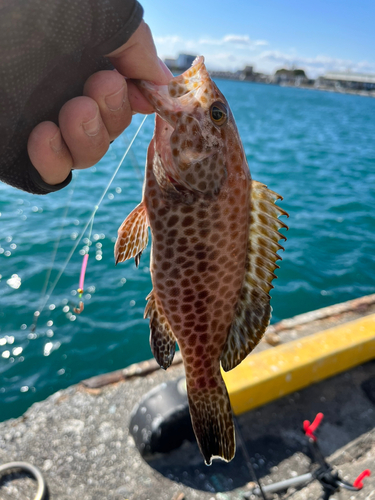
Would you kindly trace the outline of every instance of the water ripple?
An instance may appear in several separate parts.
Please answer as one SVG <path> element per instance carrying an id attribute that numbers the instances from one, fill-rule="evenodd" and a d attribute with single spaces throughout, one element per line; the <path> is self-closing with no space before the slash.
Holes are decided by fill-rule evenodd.
<path id="1" fill-rule="evenodd" d="M 142 118 L 137 116 L 125 135 L 114 142 L 105 158 L 93 169 L 80 172 L 75 182 L 61 192 L 41 197 L 26 194 L 0 184 L 0 389 L 1 419 L 19 415 L 33 402 L 44 398 L 56 390 L 96 374 L 120 368 L 151 356 L 147 321 L 142 319 L 146 296 L 152 288 L 149 273 L 149 248 L 142 256 L 140 269 L 136 270 L 133 262 L 114 266 L 113 243 L 122 220 L 139 203 L 146 150 L 153 132 L 153 117 L 147 120 L 132 150 L 103 201 L 94 222 L 85 287 L 85 311 L 80 315 L 71 314 L 78 302 L 77 289 L 82 257 L 78 252 L 89 243 L 82 240 L 39 319 L 36 332 L 30 333 L 34 313 L 40 305 L 40 295 L 49 269 L 56 240 L 61 230 L 61 241 L 51 273 L 50 282 L 54 280 L 107 184 L 129 141 Z M 241 135 L 253 178 L 266 184 L 285 198 L 281 206 L 290 213 L 288 239 L 272 297 L 273 321 L 310 310 L 375 292 L 375 144 L 375 100 L 352 96 L 239 82 L 218 81 L 232 108 Z M 66 221 L 61 220 L 74 186 L 72 200 Z M 11 282 L 19 285 L 18 289 L 8 285 L 14 275 L 20 278 Z"/>

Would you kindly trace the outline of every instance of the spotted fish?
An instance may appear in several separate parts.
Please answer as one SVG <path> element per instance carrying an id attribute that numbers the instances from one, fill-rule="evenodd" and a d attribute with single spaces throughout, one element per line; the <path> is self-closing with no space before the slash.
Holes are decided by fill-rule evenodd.
<path id="1" fill-rule="evenodd" d="M 235 435 L 230 402 L 220 369 L 230 370 L 240 363 L 260 340 L 269 322 L 271 310 L 269 293 L 279 257 L 277 251 L 283 247 L 277 242 L 284 236 L 277 231 L 285 226 L 277 217 L 288 214 L 274 203 L 282 197 L 252 179 L 233 116 L 226 100 L 209 76 L 202 57 L 198 57 L 185 73 L 172 79 L 168 85 L 160 86 L 144 81 L 137 81 L 137 86 L 156 110 L 155 132 L 148 149 L 142 201 L 125 220 L 119 229 L 115 250 L 116 263 L 133 257 L 138 265 L 141 254 L 148 242 L 148 226 L 152 234 L 151 271 L 153 289 L 147 298 L 145 315 L 150 321 L 150 346 L 157 361 L 164 370 L 172 364 L 177 340 L 184 361 L 190 412 L 194 431 L 202 454 L 208 465 L 215 456 L 230 462 L 235 453 Z"/>

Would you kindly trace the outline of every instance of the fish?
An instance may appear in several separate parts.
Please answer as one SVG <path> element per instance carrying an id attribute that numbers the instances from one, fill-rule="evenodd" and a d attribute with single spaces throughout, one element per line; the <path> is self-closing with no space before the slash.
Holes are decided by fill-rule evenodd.
<path id="1" fill-rule="evenodd" d="M 280 257 L 277 252 L 283 248 L 278 242 L 286 237 L 278 230 L 287 227 L 278 217 L 287 213 L 275 203 L 281 196 L 251 178 L 246 156 L 229 104 L 208 73 L 202 55 L 182 74 L 172 78 L 168 85 L 159 85 L 143 80 L 136 81 L 137 87 L 156 110 L 154 135 L 148 147 L 142 201 L 128 216 L 119 228 L 115 249 L 116 264 L 134 257 L 137 267 L 151 231 L 152 240 L 150 270 L 153 288 L 148 296 L 144 317 L 149 319 L 151 350 L 159 365 L 165 370 L 172 364 L 177 342 L 183 358 L 190 414 L 194 432 L 205 463 L 210 465 L 214 457 L 229 462 L 235 455 L 235 432 L 229 396 L 221 373 L 221 366 L 226 372 L 238 365 L 257 345 L 269 324 L 271 314 L 270 291 Z"/>

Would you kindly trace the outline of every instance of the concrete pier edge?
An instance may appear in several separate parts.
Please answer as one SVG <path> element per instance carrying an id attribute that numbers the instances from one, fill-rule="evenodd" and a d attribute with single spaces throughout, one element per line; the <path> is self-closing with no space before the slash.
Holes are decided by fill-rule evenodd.
<path id="1" fill-rule="evenodd" d="M 227 381 L 243 442 L 263 485 L 308 472 L 313 466 L 307 450 L 302 428 L 303 419 L 313 419 L 318 411 L 326 415 L 318 432 L 323 453 L 345 480 L 352 481 L 364 468 L 372 469 L 372 477 L 366 479 L 364 488 L 359 493 L 343 492 L 340 500 L 375 500 L 375 371 L 374 352 L 375 326 L 375 294 L 308 313 L 271 325 L 259 346 L 243 363 L 244 374 L 232 372 L 233 379 Z M 144 394 L 168 380 L 173 380 L 184 375 L 181 359 L 177 352 L 175 363 L 164 373 L 152 359 L 111 373 L 97 376 L 55 393 L 44 401 L 35 404 L 21 417 L 0 423 L 0 464 L 15 461 L 27 461 L 39 468 L 47 481 L 50 500 L 177 500 L 242 500 L 249 497 L 252 487 L 242 446 L 238 445 L 235 459 L 229 464 L 218 462 L 206 468 L 195 443 L 186 442 L 178 449 L 145 461 L 136 448 L 129 429 L 132 410 Z M 0 479 L 0 500 L 34 500 L 36 483 L 25 474 L 16 473 Z M 320 493 L 320 486 L 315 482 L 292 494 L 294 500 L 316 500 Z M 248 392 L 250 385 L 243 380 L 248 377 L 257 379 L 251 386 L 253 391 L 260 384 L 258 404 L 254 404 L 254 397 Z M 261 362 L 268 365 L 269 372 L 255 369 Z M 284 362 L 278 365 L 281 355 Z"/>

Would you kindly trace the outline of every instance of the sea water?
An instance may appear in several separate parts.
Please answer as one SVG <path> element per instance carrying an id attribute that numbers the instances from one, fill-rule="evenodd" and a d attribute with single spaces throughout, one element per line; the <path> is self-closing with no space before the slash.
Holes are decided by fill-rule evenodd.
<path id="1" fill-rule="evenodd" d="M 100 205 L 94 220 L 83 296 L 84 310 L 80 316 L 73 311 L 80 301 L 77 292 L 82 259 L 89 243 L 87 230 L 72 257 L 68 258 L 143 117 L 136 116 L 124 135 L 117 139 L 97 166 L 86 171 L 74 172 L 74 181 L 62 191 L 45 196 L 35 196 L 0 184 L 0 420 L 21 415 L 33 402 L 41 400 L 58 390 L 92 376 L 125 367 L 132 363 L 150 358 L 148 321 L 143 319 L 145 298 L 151 289 L 149 269 L 149 248 L 144 252 L 138 270 L 132 261 L 114 266 L 113 249 L 118 227 L 131 210 L 140 202 L 146 151 L 153 132 L 153 117 L 148 117 L 123 165 Z M 273 321 L 375 292 L 375 99 L 294 88 L 286 88 L 218 79 L 217 83 L 229 102 L 235 117 L 253 178 L 285 197 L 280 206 L 290 214 L 286 248 L 272 295 Z M 33 330 L 34 313 L 43 307 Z M 54 284 L 54 289 L 49 298 L 48 292 Z"/>

